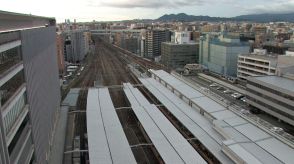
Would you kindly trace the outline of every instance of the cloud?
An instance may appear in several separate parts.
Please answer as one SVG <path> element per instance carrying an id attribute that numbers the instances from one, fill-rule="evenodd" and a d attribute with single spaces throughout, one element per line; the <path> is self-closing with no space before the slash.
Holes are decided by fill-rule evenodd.
<path id="1" fill-rule="evenodd" d="M 178 8 L 186 6 L 197 5 L 203 5 L 205 2 L 205 0 L 161 0 L 114 0 L 107 0 L 109 1 L 103 0 L 97 4 L 93 4 L 93 1 L 91 0 L 89 2 L 88 0 L 90 6 L 110 7 L 119 8 Z"/>
<path id="2" fill-rule="evenodd" d="M 250 6 L 250 8 L 245 8 L 245 11 L 248 13 L 253 14 L 270 13 L 293 13 L 294 11 L 294 0 L 276 0 L 272 3 L 266 3 L 254 6 Z"/>

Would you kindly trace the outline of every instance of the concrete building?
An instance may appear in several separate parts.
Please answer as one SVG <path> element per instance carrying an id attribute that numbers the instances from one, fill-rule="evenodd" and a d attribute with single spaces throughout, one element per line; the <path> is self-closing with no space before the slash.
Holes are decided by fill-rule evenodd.
<path id="1" fill-rule="evenodd" d="M 59 74 L 62 75 L 65 73 L 65 68 L 64 53 L 64 39 L 61 33 L 57 33 L 56 38 L 57 54 L 58 66 L 59 70 Z"/>
<path id="2" fill-rule="evenodd" d="M 199 44 L 191 41 L 191 37 L 190 32 L 184 31 L 186 32 L 175 32 L 175 36 L 174 39 L 176 39 L 172 42 L 163 42 L 161 45 L 161 63 L 168 67 L 175 69 L 178 68 L 183 68 L 186 64 L 197 63 L 198 63 L 199 55 Z"/>
<path id="3" fill-rule="evenodd" d="M 290 79 L 294 80 L 294 52 L 290 51 L 286 51 L 286 55 L 279 55 L 277 60 L 277 64 L 276 75 L 286 77 L 289 79 Z"/>
<path id="4" fill-rule="evenodd" d="M 258 77 L 247 77 L 247 93 L 246 95 L 248 104 L 265 112 L 293 126 L 294 124 L 294 115 L 293 111 L 294 107 L 294 80 L 289 79 L 284 77 L 274 76 L 262 76 Z"/>
<path id="5" fill-rule="evenodd" d="M 253 53 L 249 54 L 242 54 L 238 56 L 238 60 L 237 75 L 238 78 L 244 80 L 249 76 L 253 76 L 270 75 L 275 75 L 277 66 L 277 61 L 278 55 L 276 54 L 267 54 L 266 50 L 263 50 L 255 49 Z"/>
<path id="6" fill-rule="evenodd" d="M 217 37 L 216 35 L 212 36 L 208 34 L 200 39 L 199 54 L 199 63 L 201 64 L 212 72 L 222 75 L 226 76 L 235 77 L 237 76 L 237 65 L 238 55 L 244 53 L 249 53 L 250 47 L 248 42 L 244 42 L 240 41 L 239 37 L 235 36 L 222 35 Z"/>
<path id="7" fill-rule="evenodd" d="M 238 64 L 237 73 L 238 78 L 244 80 L 249 76 L 253 76 L 274 75 L 279 75 L 279 76 L 283 75 L 288 74 L 293 70 L 293 74 L 294 72 L 293 68 L 294 64 L 294 57 L 293 52 L 288 51 L 287 50 L 285 55 L 271 54 L 267 54 L 266 50 L 260 49 L 255 49 L 253 53 L 249 54 L 243 54 L 239 55 L 238 60 Z"/>
<path id="8" fill-rule="evenodd" d="M 0 11 L 0 54 L 1 58 L 0 67 L 0 90 L 1 94 L 0 127 L 0 164 L 9 164 L 20 163 L 24 164 L 33 163 L 43 164 L 47 162 L 50 156 L 50 152 L 55 126 L 57 116 L 59 112 L 60 104 L 60 96 L 58 72 L 56 41 L 56 34 L 55 19 Z"/>
<path id="9" fill-rule="evenodd" d="M 119 33 L 115 33 L 114 38 L 114 44 L 115 44 L 120 47 L 129 51 L 136 54 L 139 54 L 139 33 L 135 32 L 117 32 Z"/>
<path id="10" fill-rule="evenodd" d="M 191 43 L 179 44 L 167 42 L 163 42 L 161 46 L 162 55 L 161 56 L 161 63 L 168 67 L 173 68 L 183 68 L 186 64 L 197 63 L 198 63 L 199 55 L 199 44 L 197 43 Z"/>
<path id="11" fill-rule="evenodd" d="M 65 61 L 72 63 L 78 63 L 82 61 L 87 53 L 89 49 L 89 46 L 85 46 L 87 42 L 83 31 L 70 31 L 66 33 L 65 34 L 65 40 L 64 51 Z"/>
<path id="12" fill-rule="evenodd" d="M 143 33 L 144 37 L 143 35 L 141 42 L 142 47 L 141 50 L 143 52 L 143 56 L 147 58 L 153 58 L 161 55 L 161 44 L 162 42 L 166 42 L 171 40 L 171 33 L 169 30 L 153 29 L 152 30 L 148 30 L 144 32 Z"/>

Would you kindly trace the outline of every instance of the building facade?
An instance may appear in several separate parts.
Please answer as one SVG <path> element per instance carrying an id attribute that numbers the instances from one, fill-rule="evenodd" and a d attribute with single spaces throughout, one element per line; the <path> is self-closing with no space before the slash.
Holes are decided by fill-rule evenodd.
<path id="1" fill-rule="evenodd" d="M 208 35 L 204 37 L 203 36 L 200 40 L 199 53 L 199 60 L 200 64 L 207 68 L 210 71 L 224 76 L 237 77 L 237 65 L 238 55 L 244 53 L 249 53 L 250 49 L 249 43 L 247 42 L 241 42 L 239 38 L 231 36 L 226 36 L 222 35 L 218 37 L 216 36 L 212 36 Z"/>
<path id="2" fill-rule="evenodd" d="M 246 80 L 247 77 L 250 76 L 254 76 L 271 75 L 275 75 L 277 66 L 277 61 L 278 55 L 271 54 L 267 54 L 265 50 L 264 53 L 259 53 L 255 51 L 255 52 L 251 54 L 242 54 L 238 56 L 238 61 L 237 76 L 239 79 Z"/>
<path id="3" fill-rule="evenodd" d="M 246 95 L 248 104 L 277 118 L 293 126 L 294 124 L 294 111 L 293 113 L 294 105 L 294 80 L 289 79 L 284 77 L 276 76 L 262 76 L 258 77 L 247 77 L 247 91 Z"/>
<path id="4" fill-rule="evenodd" d="M 191 40 L 191 32 L 187 31 L 182 31 L 178 32 L 175 32 L 172 42 L 163 42 L 161 45 L 161 63 L 170 68 L 176 69 L 177 68 L 182 68 L 187 64 L 192 64 L 198 63 L 199 55 L 199 44 Z"/>
<path id="5" fill-rule="evenodd" d="M 65 73 L 65 68 L 64 53 L 64 39 L 61 33 L 57 33 L 56 36 L 57 52 L 57 58 L 58 62 L 59 74 L 62 75 Z"/>
<path id="6" fill-rule="evenodd" d="M 1 67 L 0 74 L 1 111 L 0 114 L 0 164 L 25 163 L 46 163 L 50 155 L 50 149 L 52 142 L 56 119 L 60 108 L 60 94 L 57 62 L 56 35 L 55 19 L 5 12 L 0 12 L 0 20 L 4 24 L 1 28 L 0 33 L 0 54 L 1 58 L 0 67 Z M 9 18 L 2 20 L 1 18 Z"/>
<path id="7" fill-rule="evenodd" d="M 143 48 L 142 48 L 144 56 L 143 54 L 143 56 L 147 58 L 153 58 L 161 55 L 161 44 L 162 42 L 166 42 L 171 40 L 171 33 L 169 30 L 151 29 L 153 30 L 148 30 L 144 32 L 144 35 L 142 41 L 141 40 L 142 44 Z"/>
<path id="8" fill-rule="evenodd" d="M 71 31 L 64 33 L 65 37 L 64 50 L 65 61 L 72 63 L 80 63 L 85 57 L 89 50 L 89 46 L 86 39 L 87 37 L 87 35 L 82 31 Z"/>

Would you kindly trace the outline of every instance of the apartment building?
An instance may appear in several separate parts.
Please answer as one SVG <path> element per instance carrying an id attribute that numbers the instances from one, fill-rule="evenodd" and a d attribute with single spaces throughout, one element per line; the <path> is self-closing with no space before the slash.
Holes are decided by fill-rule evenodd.
<path id="1" fill-rule="evenodd" d="M 171 33 L 169 30 L 153 29 L 152 30 L 148 30 L 144 32 L 142 42 L 142 50 L 144 55 L 142 56 L 149 58 L 153 58 L 161 55 L 161 44 L 162 42 L 166 42 L 171 40 Z"/>
<path id="2" fill-rule="evenodd" d="M 294 124 L 294 115 L 293 111 L 294 107 L 294 80 L 289 79 L 284 77 L 276 76 L 260 76 L 256 77 L 247 77 L 247 92 L 246 94 L 247 102 L 249 105 L 261 110 L 293 126 Z"/>
<path id="3" fill-rule="evenodd" d="M 24 164 L 33 163 L 44 164 L 49 159 L 53 133 L 57 116 L 60 108 L 60 95 L 58 74 L 56 40 L 56 34 L 55 19 L 0 11 L 0 96 L 1 100 L 0 115 L 0 164 L 12 164 L 19 163 Z"/>

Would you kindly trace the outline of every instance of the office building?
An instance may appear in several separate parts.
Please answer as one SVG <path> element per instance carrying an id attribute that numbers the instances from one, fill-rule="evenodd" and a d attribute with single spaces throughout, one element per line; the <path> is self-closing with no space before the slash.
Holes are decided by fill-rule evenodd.
<path id="1" fill-rule="evenodd" d="M 0 164 L 22 164 L 35 163 L 42 164 L 47 163 L 50 156 L 50 152 L 55 126 L 56 119 L 60 108 L 60 96 L 58 72 L 56 41 L 56 34 L 55 19 L 0 11 L 0 61 L 0 91 L 1 95 L 0 126 Z"/>
<path id="2" fill-rule="evenodd" d="M 192 33 L 188 32 L 175 32 L 175 38 L 174 42 L 163 42 L 161 46 L 161 63 L 168 67 L 175 69 L 178 68 L 183 68 L 186 64 L 197 63 L 198 63 L 199 55 L 199 44 L 191 41 L 190 34 Z"/>
<path id="3" fill-rule="evenodd" d="M 162 42 L 166 42 L 171 40 L 171 33 L 169 30 L 153 29 L 151 30 L 149 29 L 143 32 L 143 34 L 145 36 L 142 37 L 141 44 L 142 46 L 141 51 L 143 52 L 143 56 L 147 58 L 153 58 L 161 55 L 161 44 Z"/>
<path id="4" fill-rule="evenodd" d="M 120 47 L 133 53 L 138 54 L 139 52 L 139 34 L 138 32 L 134 32 L 130 31 L 131 32 L 119 32 L 115 34 L 114 39 L 114 44 L 115 44 Z"/>
<path id="5" fill-rule="evenodd" d="M 247 77 L 247 93 L 246 95 L 248 104 L 251 106 L 261 110 L 268 114 L 273 116 L 293 126 L 294 124 L 294 115 L 293 111 L 294 107 L 294 80 L 289 79 L 284 77 L 276 76 L 261 76 L 257 77 Z"/>
<path id="6" fill-rule="evenodd" d="M 86 54 L 88 53 L 89 48 L 90 47 L 85 45 L 88 44 L 85 38 L 86 38 L 87 34 L 86 36 L 83 31 L 70 31 L 63 34 L 65 35 L 65 39 L 64 50 L 65 61 L 72 63 L 79 63 L 84 59 Z"/>
<path id="7" fill-rule="evenodd" d="M 244 42 L 240 40 L 239 36 L 231 36 L 227 35 L 215 36 L 217 35 L 212 36 L 208 34 L 200 39 L 199 54 L 199 63 L 203 65 L 205 67 L 210 71 L 224 76 L 235 77 L 237 76 L 237 65 L 238 55 L 244 53 L 249 53 L 250 47 L 248 42 Z"/>

